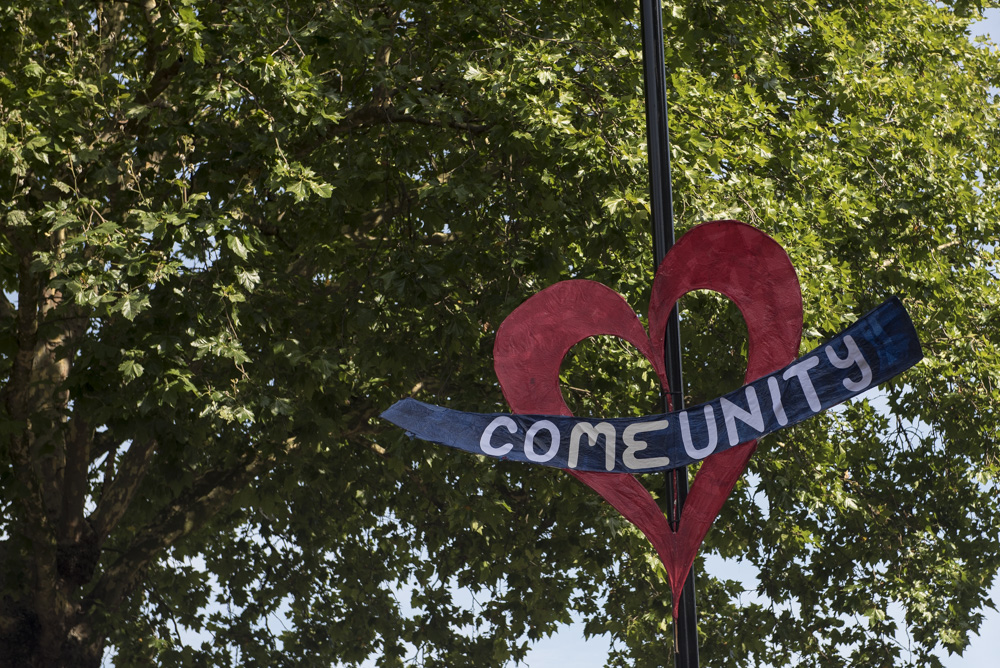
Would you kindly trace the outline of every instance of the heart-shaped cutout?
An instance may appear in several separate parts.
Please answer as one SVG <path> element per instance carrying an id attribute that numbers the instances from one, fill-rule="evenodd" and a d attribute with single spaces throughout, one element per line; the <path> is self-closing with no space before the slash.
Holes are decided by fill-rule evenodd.
<path id="1" fill-rule="evenodd" d="M 801 293 L 795 269 L 785 251 L 765 233 L 738 221 L 726 220 L 697 225 L 679 239 L 659 267 L 654 280 L 648 317 L 651 336 L 647 336 L 637 315 L 620 294 L 595 281 L 565 280 L 536 293 L 508 316 L 498 329 L 494 350 L 496 375 L 513 413 L 571 415 L 559 387 L 559 370 L 566 353 L 580 341 L 595 335 L 614 335 L 632 344 L 651 362 L 665 390 L 669 390 L 664 367 L 664 341 L 668 316 L 674 304 L 685 293 L 703 288 L 724 294 L 736 304 L 746 321 L 749 339 L 745 384 L 780 369 L 796 359 L 800 343 L 803 317 Z M 690 487 L 676 532 L 671 527 L 646 488 L 631 474 L 566 471 L 596 491 L 648 537 L 668 572 L 676 617 L 679 594 L 700 545 L 756 448 L 756 440 L 706 458 Z"/>

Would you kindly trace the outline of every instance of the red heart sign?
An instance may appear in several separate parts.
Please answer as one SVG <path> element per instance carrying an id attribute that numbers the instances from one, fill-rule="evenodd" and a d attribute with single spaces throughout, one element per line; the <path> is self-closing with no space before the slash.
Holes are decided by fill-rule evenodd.
<path id="1" fill-rule="evenodd" d="M 585 280 L 566 280 L 536 293 L 502 322 L 495 341 L 495 370 L 505 397 L 513 413 L 571 415 L 559 388 L 559 370 L 563 359 L 572 346 L 593 335 L 614 335 L 631 343 L 651 362 L 664 388 L 668 389 L 664 365 L 664 342 L 667 318 L 678 297 L 695 289 L 720 291 L 738 306 L 746 322 L 749 336 L 746 384 L 790 364 L 798 355 L 802 326 L 802 300 L 796 273 L 786 252 L 765 233 L 736 220 L 709 222 L 691 229 L 674 245 L 656 273 L 648 316 L 651 338 L 647 336 L 636 313 L 619 294 L 601 284 Z M 693 482 L 675 533 L 646 488 L 631 474 L 601 473 L 566 470 L 598 493 L 646 535 L 668 571 L 676 616 L 678 596 L 701 543 L 755 450 L 757 441 L 752 441 L 706 458 Z"/>

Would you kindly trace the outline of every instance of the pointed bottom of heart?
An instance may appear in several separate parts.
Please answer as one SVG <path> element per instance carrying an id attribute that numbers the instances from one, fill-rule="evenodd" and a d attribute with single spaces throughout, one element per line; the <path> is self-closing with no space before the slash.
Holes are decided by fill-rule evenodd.
<path id="1" fill-rule="evenodd" d="M 568 470 L 566 471 L 595 490 L 627 519 L 640 529 L 656 550 L 666 570 L 671 590 L 673 618 L 677 618 L 682 590 L 696 555 L 709 530 L 756 448 L 756 441 L 752 441 L 713 456 L 716 464 L 709 470 L 703 470 L 696 476 L 683 507 L 677 531 L 673 531 L 649 492 L 633 475 L 598 473 Z"/>

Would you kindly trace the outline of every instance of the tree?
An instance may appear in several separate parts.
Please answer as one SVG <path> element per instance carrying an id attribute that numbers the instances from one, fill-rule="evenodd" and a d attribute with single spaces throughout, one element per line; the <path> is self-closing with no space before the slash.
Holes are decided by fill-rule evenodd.
<path id="1" fill-rule="evenodd" d="M 374 656 L 380 665 L 503 665 L 577 611 L 618 640 L 613 665 L 659 665 L 671 642 L 666 584 L 646 542 L 593 494 L 561 473 L 476 459 L 411 441 L 376 416 L 406 394 L 464 410 L 504 410 L 490 364 L 495 327 L 528 295 L 562 278 L 585 277 L 608 283 L 640 309 L 651 283 L 637 10 L 618 3 L 139 1 L 34 1 L 0 8 L 0 182 L 4 449 L 0 455 L 0 657 L 11 665 L 99 665 L 106 653 L 118 664 L 353 664 Z M 996 221 L 998 217 L 997 52 L 965 39 L 978 8 L 963 2 L 688 2 L 665 4 L 677 212 L 682 229 L 711 218 L 740 217 L 778 238 L 801 271 L 808 349 L 894 292 L 904 297 L 924 342 L 926 361 L 887 389 L 886 408 L 857 403 L 770 439 L 752 462 L 757 484 L 736 489 L 704 548 L 760 567 L 760 601 L 740 602 L 736 584 L 701 574 L 699 588 L 704 665 L 936 665 L 935 647 L 959 650 L 978 626 L 988 586 L 1000 566 L 998 482 Z M 658 391 L 640 357 L 612 341 L 575 348 L 563 381 L 576 411 L 608 414 L 651 413 Z M 740 316 L 715 295 L 694 294 L 682 304 L 688 393 L 695 402 L 741 383 Z M 184 643 L 184 628 L 207 633 L 214 642 Z M 910 653 L 893 640 L 905 630 Z"/>

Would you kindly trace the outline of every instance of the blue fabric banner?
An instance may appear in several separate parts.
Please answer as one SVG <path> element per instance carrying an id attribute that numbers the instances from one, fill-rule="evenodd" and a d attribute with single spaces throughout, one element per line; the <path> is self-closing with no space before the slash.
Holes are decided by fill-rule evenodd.
<path id="1" fill-rule="evenodd" d="M 677 412 L 638 418 L 583 418 L 558 416 L 460 412 L 410 399 L 399 401 L 380 415 L 417 438 L 492 457 L 582 471 L 644 473 L 680 467 L 802 421 L 886 381 L 916 364 L 923 357 L 918 339 L 910 318 L 898 298 L 892 298 L 832 339 L 782 369 L 712 401 Z"/>

